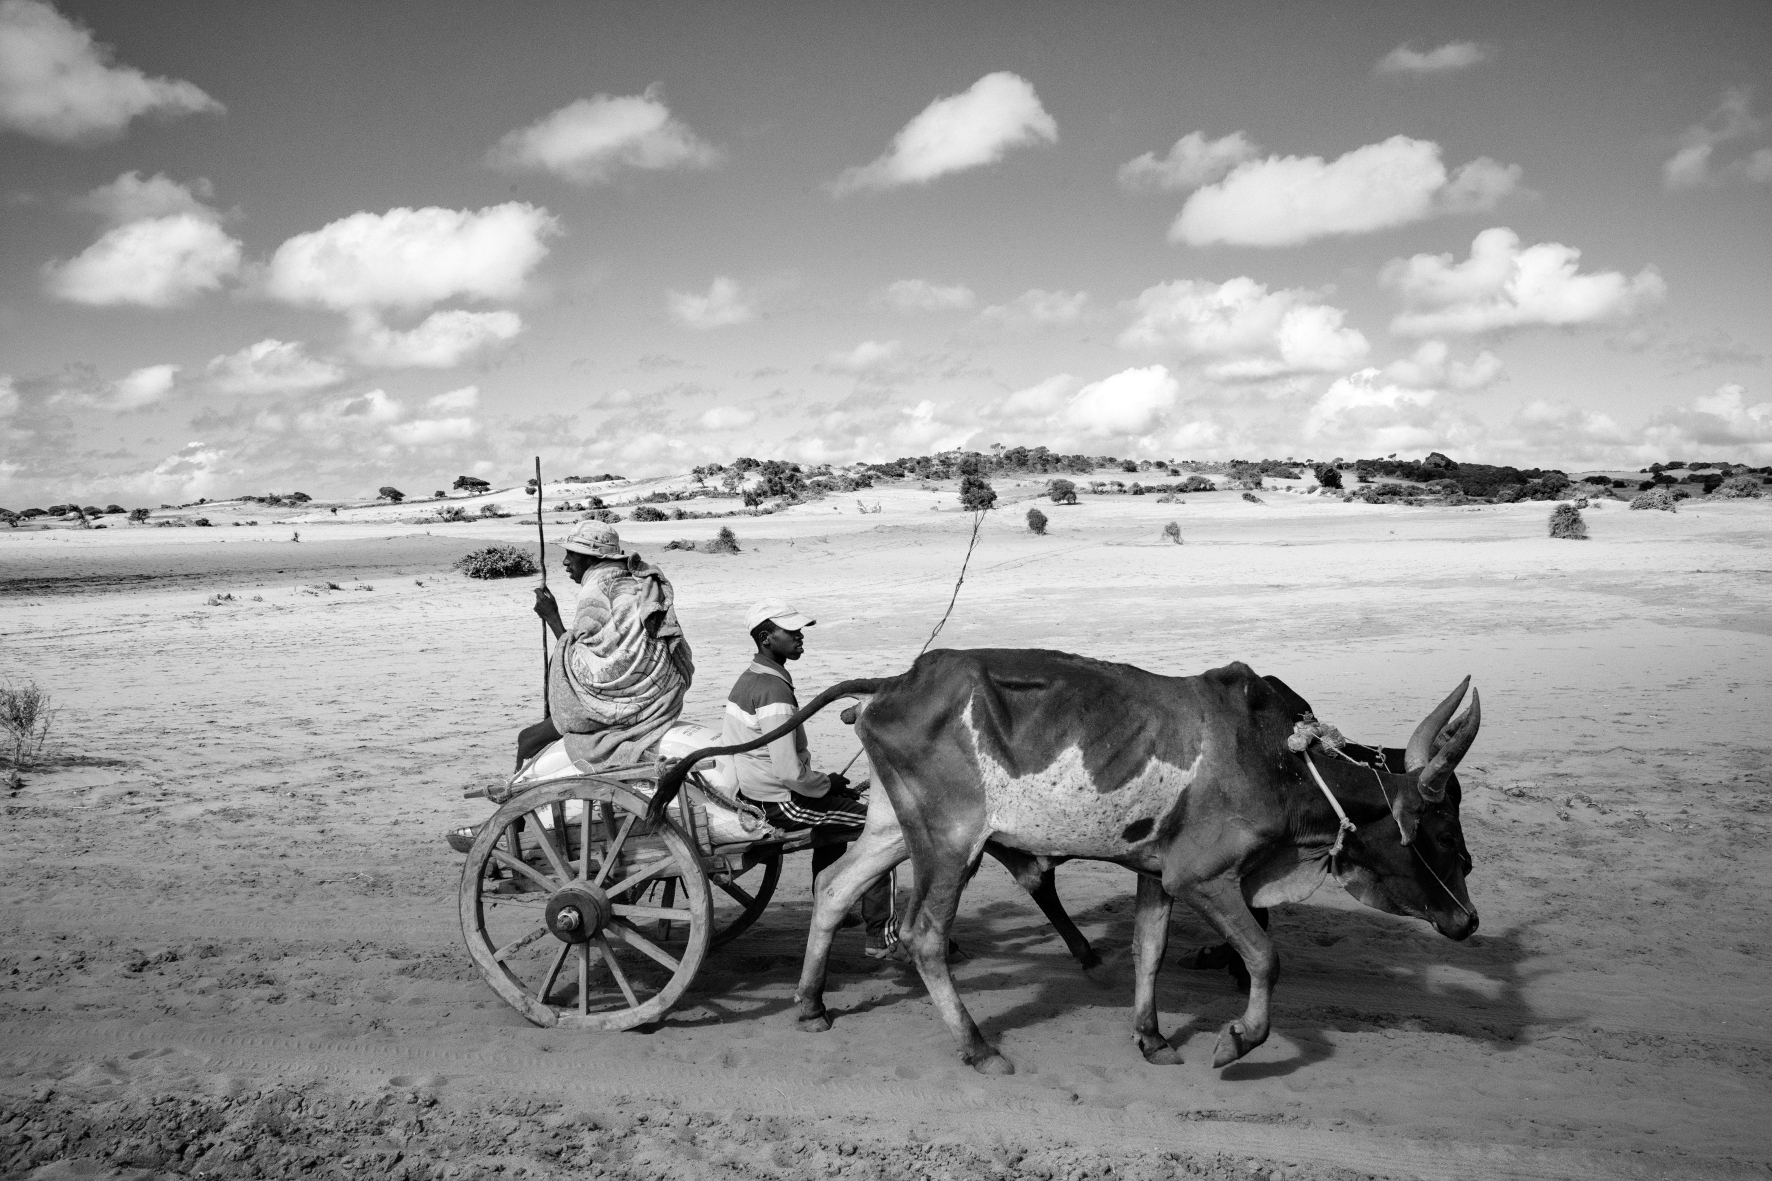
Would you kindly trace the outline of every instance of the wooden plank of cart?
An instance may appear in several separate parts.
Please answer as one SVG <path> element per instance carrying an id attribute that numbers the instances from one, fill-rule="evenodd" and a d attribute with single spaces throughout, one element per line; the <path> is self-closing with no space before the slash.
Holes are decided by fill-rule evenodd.
<path id="1" fill-rule="evenodd" d="M 511 784 L 513 792 L 480 830 L 467 855 L 459 895 L 461 924 L 469 952 L 493 990 L 534 1024 L 619 1031 L 659 1021 L 688 989 L 709 950 L 736 938 L 761 915 L 778 883 L 784 855 L 821 843 L 810 830 L 786 833 L 760 825 L 754 839 L 719 841 L 734 834 L 732 797 L 693 774 L 658 826 L 645 817 L 660 768 L 648 764 Z"/>

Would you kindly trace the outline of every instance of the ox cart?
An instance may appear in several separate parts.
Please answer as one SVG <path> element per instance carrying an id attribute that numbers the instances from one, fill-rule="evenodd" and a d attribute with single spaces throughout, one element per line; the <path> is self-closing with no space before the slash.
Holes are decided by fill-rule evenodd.
<path id="1" fill-rule="evenodd" d="M 490 796 L 503 801 L 469 847 L 459 890 L 460 921 L 469 953 L 493 990 L 535 1025 L 624 1031 L 665 1017 L 691 984 L 708 952 L 740 936 L 762 914 L 778 885 L 785 855 L 843 836 L 773 828 L 734 790 L 729 769 L 708 759 L 697 767 L 658 825 L 646 818 L 660 764 L 652 763 L 582 772 L 556 743 Z M 667 737 L 659 760 L 709 744 L 710 730 L 684 725 Z"/>

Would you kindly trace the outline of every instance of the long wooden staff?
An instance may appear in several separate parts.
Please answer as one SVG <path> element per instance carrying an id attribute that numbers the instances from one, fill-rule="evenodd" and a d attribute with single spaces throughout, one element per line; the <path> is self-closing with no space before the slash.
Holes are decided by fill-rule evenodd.
<path id="1" fill-rule="evenodd" d="M 541 575 L 541 585 L 545 590 L 547 586 L 547 566 L 542 497 L 541 467 L 539 455 L 535 458 L 539 568 Z M 542 622 L 542 635 L 544 714 L 551 714 L 551 704 L 549 698 L 549 629 L 545 618 Z"/>

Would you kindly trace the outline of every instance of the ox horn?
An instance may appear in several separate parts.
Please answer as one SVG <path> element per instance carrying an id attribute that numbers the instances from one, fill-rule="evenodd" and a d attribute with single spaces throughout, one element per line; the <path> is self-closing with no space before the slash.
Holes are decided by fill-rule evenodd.
<path id="1" fill-rule="evenodd" d="M 1444 742 L 1419 774 L 1417 782 L 1417 791 L 1426 802 L 1435 803 L 1444 798 L 1447 779 L 1472 745 L 1480 727 L 1480 695 L 1475 691 L 1471 691 L 1469 709 L 1447 729 Z"/>
<path id="2" fill-rule="evenodd" d="M 1418 771 L 1427 766 L 1440 744 L 1437 739 L 1462 700 L 1471 681 L 1468 674 L 1459 684 L 1415 729 L 1405 749 L 1405 767 L 1407 771 Z"/>

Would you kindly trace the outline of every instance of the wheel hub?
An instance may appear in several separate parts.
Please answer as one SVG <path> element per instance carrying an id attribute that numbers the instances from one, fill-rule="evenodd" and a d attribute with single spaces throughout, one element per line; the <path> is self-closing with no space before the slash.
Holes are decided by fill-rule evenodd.
<path id="1" fill-rule="evenodd" d="M 613 915 L 613 906 L 603 890 L 586 882 L 576 882 L 558 890 L 550 897 L 545 909 L 545 920 L 548 928 L 555 937 L 566 943 L 587 943 L 607 925 Z"/>

